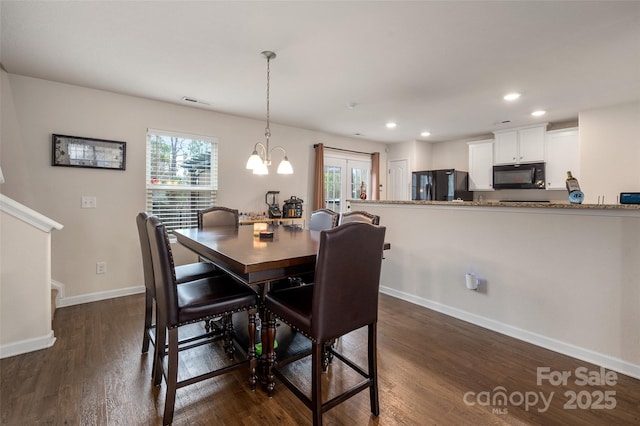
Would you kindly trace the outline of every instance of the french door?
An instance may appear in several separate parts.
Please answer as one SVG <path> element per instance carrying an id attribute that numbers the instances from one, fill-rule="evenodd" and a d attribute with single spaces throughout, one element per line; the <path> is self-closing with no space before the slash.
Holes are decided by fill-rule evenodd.
<path id="1" fill-rule="evenodd" d="M 336 157 L 325 155 L 324 160 L 325 194 L 325 207 L 336 212 L 341 213 L 347 211 L 346 200 L 361 198 L 361 192 L 363 189 L 368 200 L 370 198 L 371 190 L 370 186 L 371 178 L 371 159 Z"/>

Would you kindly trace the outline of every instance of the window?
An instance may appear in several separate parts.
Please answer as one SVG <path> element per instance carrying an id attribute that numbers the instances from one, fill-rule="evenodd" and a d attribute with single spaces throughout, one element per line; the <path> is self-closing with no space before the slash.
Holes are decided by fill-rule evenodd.
<path id="1" fill-rule="evenodd" d="M 157 215 L 169 231 L 176 229 L 197 227 L 197 212 L 215 204 L 217 185 L 217 166 L 218 158 L 217 141 L 212 137 L 184 134 L 160 130 L 149 129 L 147 135 L 146 186 L 147 190 L 146 201 L 147 211 L 151 214 Z"/>
<path id="2" fill-rule="evenodd" d="M 325 207 L 336 212 L 346 212 L 346 199 L 359 199 L 361 188 L 364 183 L 366 193 L 368 198 L 370 198 L 371 166 L 371 162 L 370 158 L 361 156 L 339 157 L 329 156 L 325 155 L 324 162 L 325 194 Z"/>

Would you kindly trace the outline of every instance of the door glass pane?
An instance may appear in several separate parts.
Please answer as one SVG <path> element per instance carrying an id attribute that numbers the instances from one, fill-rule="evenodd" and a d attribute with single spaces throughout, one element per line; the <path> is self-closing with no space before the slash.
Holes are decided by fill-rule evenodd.
<path id="1" fill-rule="evenodd" d="M 349 186 L 350 198 L 355 199 L 360 199 L 362 190 L 363 188 L 366 195 L 366 199 L 371 199 L 370 176 L 370 162 L 359 161 L 355 160 L 346 160 L 350 171 L 350 179 Z"/>
<path id="2" fill-rule="evenodd" d="M 341 192 L 342 184 L 342 168 L 338 166 L 325 165 L 324 169 L 325 189 L 325 207 L 336 212 L 340 212 L 341 198 L 342 190 Z"/>

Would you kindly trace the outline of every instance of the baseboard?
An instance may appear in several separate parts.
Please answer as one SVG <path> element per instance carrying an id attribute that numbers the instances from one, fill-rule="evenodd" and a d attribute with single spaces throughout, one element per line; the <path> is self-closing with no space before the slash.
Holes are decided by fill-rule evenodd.
<path id="1" fill-rule="evenodd" d="M 119 289 L 93 293 L 83 295 L 67 297 L 60 297 L 57 307 L 64 307 L 87 303 L 104 300 L 136 294 L 143 293 L 145 292 L 145 287 L 143 286 L 137 286 Z"/>
<path id="2" fill-rule="evenodd" d="M 48 335 L 36 338 L 28 339 L 4 345 L 0 345 L 0 359 L 14 356 L 51 347 L 55 343 L 56 339 L 52 330 Z"/>
<path id="3" fill-rule="evenodd" d="M 508 336 L 569 356 L 627 375 L 640 380 L 640 366 L 627 361 L 554 339 L 494 320 L 423 298 L 387 287 L 381 285 L 380 292 L 388 295 L 453 317 Z"/>
<path id="4" fill-rule="evenodd" d="M 64 284 L 61 283 L 54 280 L 51 280 L 51 288 L 57 290 L 58 292 L 56 296 L 55 303 L 56 308 L 61 306 L 60 302 L 64 297 L 65 293 L 64 288 Z"/>

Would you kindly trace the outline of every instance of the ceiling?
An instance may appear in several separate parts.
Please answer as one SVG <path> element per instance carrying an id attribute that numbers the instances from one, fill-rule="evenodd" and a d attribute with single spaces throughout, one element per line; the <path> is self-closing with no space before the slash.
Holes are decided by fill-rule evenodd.
<path id="1" fill-rule="evenodd" d="M 545 122 L 575 121 L 581 111 L 640 99 L 640 2 L 525 1 L 513 2 L 471 1 L 308 1 L 286 2 L 264 1 L 125 1 L 34 2 L 1 0 L 1 63 L 6 72 L 213 110 L 224 113 L 264 120 L 266 115 L 266 60 L 259 52 L 270 49 L 278 55 L 271 63 L 271 122 L 387 143 L 415 140 L 448 141 L 484 135 L 498 129 Z M 521 98 L 510 103 L 501 98 L 511 91 L 521 92 Z M 535 109 L 547 110 L 547 115 L 535 118 L 529 114 Z M 204 102 L 198 105 L 182 100 L 185 96 Z M 386 121 L 398 122 L 394 130 L 385 128 Z M 432 132 L 428 139 L 420 136 L 422 131 Z"/>

